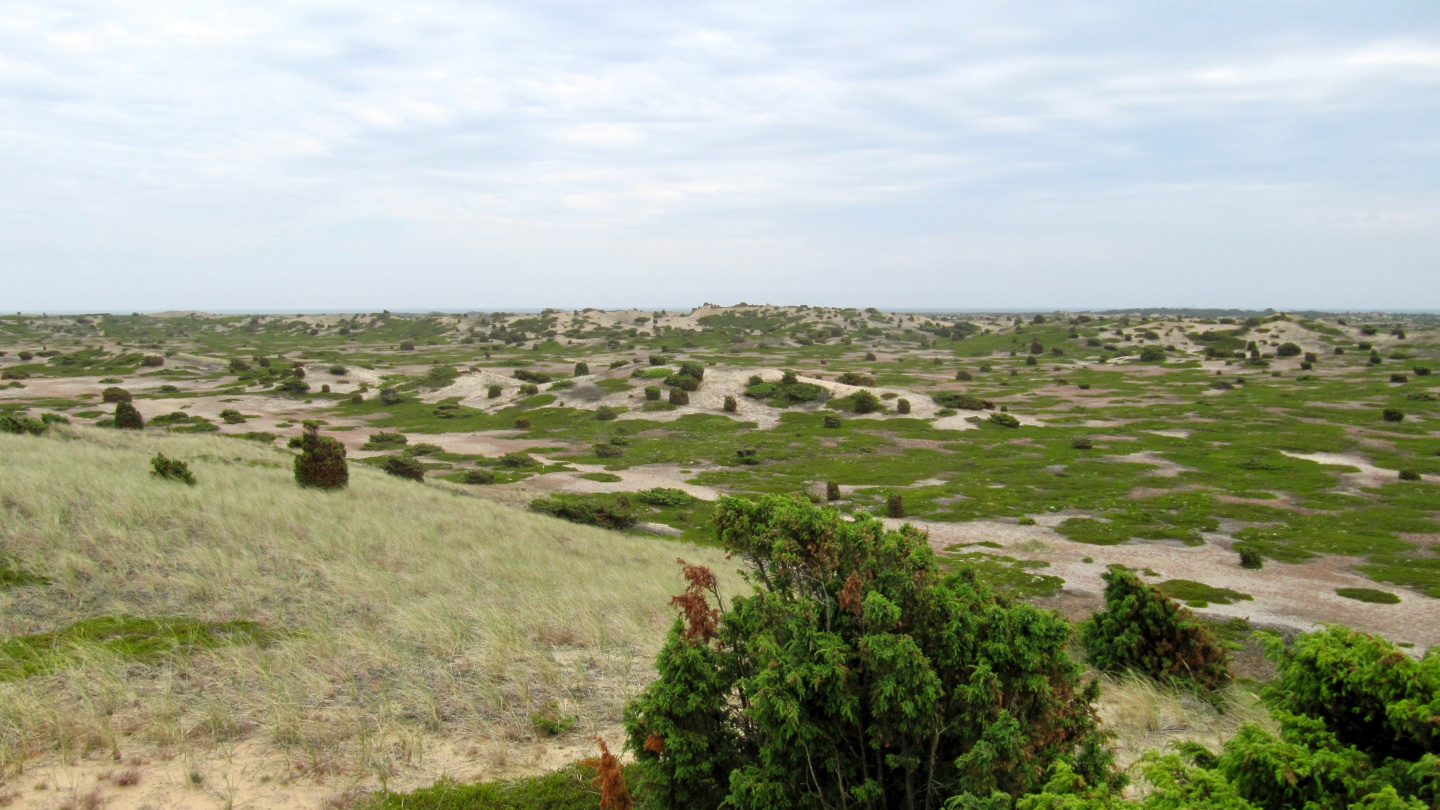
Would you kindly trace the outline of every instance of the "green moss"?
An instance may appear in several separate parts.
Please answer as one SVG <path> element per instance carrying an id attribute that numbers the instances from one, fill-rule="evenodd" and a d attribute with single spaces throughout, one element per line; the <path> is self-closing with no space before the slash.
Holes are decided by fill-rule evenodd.
<path id="1" fill-rule="evenodd" d="M 1350 599 L 1376 604 L 1398 604 L 1401 600 L 1398 595 L 1388 592 L 1375 589 L 1363 588 L 1342 588 L 1336 590 L 1337 595 Z"/>
<path id="2" fill-rule="evenodd" d="M 1209 604 L 1229 605 L 1239 601 L 1248 601 L 1254 598 L 1250 595 L 1224 588 L 1218 588 L 1201 583 L 1188 580 L 1168 580 L 1155 585 L 1161 592 L 1192 607 L 1203 607 Z"/>
<path id="3" fill-rule="evenodd" d="M 615 483 L 623 480 L 621 476 L 612 473 L 602 472 L 593 472 L 589 473 L 584 473 L 578 476 L 580 478 L 603 483 Z"/>

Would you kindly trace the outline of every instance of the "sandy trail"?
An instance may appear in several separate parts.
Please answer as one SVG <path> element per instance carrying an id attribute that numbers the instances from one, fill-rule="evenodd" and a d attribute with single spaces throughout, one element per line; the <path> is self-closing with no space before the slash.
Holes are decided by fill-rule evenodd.
<path id="1" fill-rule="evenodd" d="M 1195 612 L 1216 617 L 1247 617 L 1256 624 L 1285 626 L 1308 632 L 1321 624 L 1336 623 L 1417 645 L 1417 652 L 1440 642 L 1440 601 L 1402 588 L 1375 582 L 1353 571 L 1361 559 L 1326 555 L 1298 565 L 1267 560 L 1263 570 L 1240 569 L 1237 554 L 1229 548 L 1230 540 L 1222 535 L 1208 535 L 1206 545 L 1193 547 L 1159 542 L 1133 542 L 1111 547 L 1073 542 L 1053 530 L 1068 514 L 1037 515 L 1037 526 L 1023 526 L 1007 521 L 985 520 L 957 523 L 909 522 L 929 533 L 931 545 L 939 551 L 956 544 L 990 541 L 1002 544 L 1005 549 L 967 548 L 1051 564 L 1038 573 L 1063 577 L 1067 594 L 1093 598 L 1097 607 L 1104 587 L 1101 577 L 1109 564 L 1119 563 L 1134 569 L 1153 569 L 1159 576 L 1148 580 L 1187 579 L 1248 594 L 1255 598 L 1230 605 L 1213 605 Z M 1398 594 L 1402 602 L 1392 605 L 1370 604 L 1337 596 L 1336 588 L 1377 588 Z M 888 524 L 897 526 L 906 521 L 887 520 Z"/>

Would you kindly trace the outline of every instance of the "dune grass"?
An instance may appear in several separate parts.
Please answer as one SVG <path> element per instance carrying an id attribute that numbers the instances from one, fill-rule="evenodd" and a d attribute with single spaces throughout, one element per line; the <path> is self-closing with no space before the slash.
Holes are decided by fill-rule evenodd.
<path id="1" fill-rule="evenodd" d="M 616 722 L 626 698 L 650 677 L 650 660 L 672 617 L 666 600 L 682 587 L 675 556 L 729 570 L 717 552 L 577 526 L 469 497 L 444 484 L 413 485 L 355 465 L 345 492 L 302 490 L 293 482 L 288 455 L 260 445 L 211 436 L 173 436 L 65 427 L 42 437 L 0 435 L 0 557 L 32 578 L 24 587 L 0 587 L 0 669 L 22 667 L 23 650 L 43 649 L 46 663 L 0 685 L 0 769 L 13 770 L 46 751 L 75 756 L 94 749 L 203 746 L 240 738 L 263 740 L 284 751 L 346 763 L 358 773 L 385 761 L 416 756 L 426 735 L 470 735 L 502 741 L 534 738 L 531 715 L 545 704 L 577 718 L 576 735 Z M 187 461 L 199 480 L 196 487 L 169 487 L 148 475 L 149 460 L 157 451 Z M 176 643 L 80 631 L 107 617 L 125 617 L 130 629 L 148 627 Z"/>

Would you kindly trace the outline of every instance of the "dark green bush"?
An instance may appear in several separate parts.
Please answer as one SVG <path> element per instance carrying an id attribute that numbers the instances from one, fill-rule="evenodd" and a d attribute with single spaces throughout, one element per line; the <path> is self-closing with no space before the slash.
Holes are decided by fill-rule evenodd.
<path id="1" fill-rule="evenodd" d="M 1134 573 L 1123 569 L 1113 569 L 1101 576 L 1106 582 L 1105 609 L 1092 615 L 1081 627 L 1081 635 L 1091 662 L 1099 670 L 1112 672 L 1133 671 L 1158 680 L 1190 684 L 1209 690 L 1221 688 L 1231 680 L 1227 651 L 1209 630 L 1185 608 L 1156 589 L 1141 582 Z"/>
<path id="2" fill-rule="evenodd" d="M 1247 548 L 1237 548 L 1240 560 L 1240 567 L 1244 569 L 1254 570 L 1258 570 L 1262 569 L 1264 564 L 1263 557 L 1258 551 Z"/>
<path id="3" fill-rule="evenodd" d="M 850 398 L 852 400 L 854 413 L 859 414 L 866 414 L 875 412 L 881 409 L 881 402 L 874 394 L 867 390 L 863 389 L 854 393 Z"/>
<path id="4" fill-rule="evenodd" d="M 514 428 L 523 430 L 531 428 L 532 422 L 527 418 L 522 417 L 514 419 Z"/>
<path id="5" fill-rule="evenodd" d="M 487 398 L 493 399 L 501 396 L 503 392 L 503 387 L 498 384 L 491 384 L 487 390 Z"/>
<path id="6" fill-rule="evenodd" d="M 379 451 L 403 448 L 408 444 L 408 438 L 405 434 L 397 432 L 380 431 L 370 435 L 360 449 L 368 451 Z"/>
<path id="7" fill-rule="evenodd" d="M 145 367 L 159 367 L 164 365 L 164 358 L 157 355 L 147 355 L 143 357 L 142 356 L 141 365 Z"/>
<path id="8" fill-rule="evenodd" d="M 1140 362 L 1161 362 L 1165 361 L 1166 357 L 1165 351 L 1160 347 L 1156 346 L 1146 346 L 1141 351 L 1139 356 Z"/>
<path id="9" fill-rule="evenodd" d="M 1032 355 L 1028 355 L 1025 360 L 1025 365 L 1030 366 L 1038 366 L 1038 361 L 1036 357 Z M 1015 373 L 1012 369 L 1012 377 Z"/>
<path id="10" fill-rule="evenodd" d="M 349 395 L 349 402 L 357 405 L 363 403 L 363 394 L 357 391 Z"/>
<path id="11" fill-rule="evenodd" d="M 129 402 L 133 399 L 132 395 L 126 390 L 122 388 L 112 386 L 105 388 L 102 392 L 102 402 L 106 403 Z"/>
<path id="12" fill-rule="evenodd" d="M 826 428 L 835 429 L 841 427 L 842 423 L 841 417 L 835 414 L 825 414 L 823 418 L 823 426 Z"/>
<path id="13" fill-rule="evenodd" d="M 230 373 L 239 374 L 250 370 L 250 364 L 239 358 L 232 358 L 228 364 L 228 369 Z"/>
<path id="14" fill-rule="evenodd" d="M 842 498 L 840 485 L 834 481 L 826 481 L 826 500 L 831 501 L 838 500 Z"/>
<path id="15" fill-rule="evenodd" d="M 1407 383 L 1408 379 L 1407 375 L 1400 373 L 1392 373 L 1389 378 L 1389 382 L 1394 383 Z"/>
<path id="16" fill-rule="evenodd" d="M 1087 435 L 1080 434 L 1071 437 L 1071 447 L 1074 449 L 1086 450 L 1093 449 L 1093 439 Z"/>
<path id="17" fill-rule="evenodd" d="M 601 405 L 595 412 L 595 419 L 601 421 L 608 421 L 616 419 L 620 415 L 620 411 L 614 407 Z"/>
<path id="18" fill-rule="evenodd" d="M 151 475 L 167 480 L 172 480 L 192 486 L 196 485 L 196 480 L 187 463 L 181 460 L 169 458 L 162 454 L 155 455 L 151 460 L 152 470 Z"/>
<path id="19" fill-rule="evenodd" d="M 624 452 L 623 448 L 609 443 L 602 443 L 593 446 L 594 455 L 599 458 L 619 458 L 623 456 Z"/>
<path id="20" fill-rule="evenodd" d="M 736 413 L 738 410 L 738 403 L 735 397 L 727 395 L 724 399 L 723 404 L 723 410 L 728 413 Z"/>
<path id="21" fill-rule="evenodd" d="M 399 343 L 399 349 L 402 351 L 415 351 L 415 343 L 410 340 L 404 340 Z"/>
<path id="22" fill-rule="evenodd" d="M 1276 352 L 1276 357 L 1292 357 L 1301 356 L 1303 352 L 1302 347 L 1292 342 L 1286 342 L 1277 347 Z"/>
<path id="23" fill-rule="evenodd" d="M 688 394 L 685 390 L 678 388 L 670 388 L 668 400 L 671 405 L 681 406 L 689 404 L 689 398 Z"/>
<path id="24" fill-rule="evenodd" d="M 989 402 L 968 394 L 946 391 L 932 395 L 932 400 L 942 407 L 972 410 L 982 410 L 992 406 Z"/>
<path id="25" fill-rule="evenodd" d="M 48 425 L 44 420 L 31 417 L 22 414 L 0 411 L 0 432 L 15 434 L 42 435 L 46 430 Z"/>
<path id="26" fill-rule="evenodd" d="M 647 401 L 660 401 L 662 394 L 662 389 L 658 386 L 646 386 L 644 390 L 644 394 Z"/>
<path id="27" fill-rule="evenodd" d="M 663 380 L 664 384 L 668 386 L 675 387 L 688 392 L 692 392 L 698 390 L 700 383 L 698 379 L 688 375 L 675 374 L 667 377 Z"/>
<path id="28" fill-rule="evenodd" d="M 395 388 L 382 388 L 379 394 L 379 398 L 382 404 L 387 405 L 396 405 L 404 402 L 404 398 Z"/>
<path id="29" fill-rule="evenodd" d="M 1416 376 L 1428 376 L 1432 373 L 1429 367 L 1418 366 L 1411 369 Z"/>
<path id="30" fill-rule="evenodd" d="M 703 380 L 705 370 L 703 365 L 697 362 L 691 362 L 688 361 L 679 363 L 678 370 L 678 374 L 690 377 L 698 382 Z"/>
<path id="31" fill-rule="evenodd" d="M 989 421 L 997 425 L 1008 428 L 1016 428 L 1020 427 L 1020 423 L 1017 418 L 1007 413 L 999 412 L 992 412 L 989 417 Z"/>
<path id="32" fill-rule="evenodd" d="M 955 380 L 960 381 L 973 381 L 973 375 L 968 370 L 962 369 L 955 374 Z"/>
<path id="33" fill-rule="evenodd" d="M 513 469 L 517 469 L 536 466 L 540 466 L 538 461 L 523 451 L 512 451 L 500 457 L 499 462 L 502 467 Z"/>
<path id="34" fill-rule="evenodd" d="M 856 386 L 872 386 L 876 385 L 875 376 L 863 374 L 851 371 L 843 373 L 837 377 L 837 382 L 847 385 Z"/>
<path id="35" fill-rule="evenodd" d="M 590 372 L 587 362 L 576 362 L 573 373 L 573 376 L 577 377 L 584 376 L 588 376 Z"/>
<path id="36" fill-rule="evenodd" d="M 130 401 L 118 401 L 116 405 L 114 420 L 115 428 L 142 430 L 144 426 L 144 420 L 139 412 Z"/>
<path id="37" fill-rule="evenodd" d="M 300 444 L 301 454 L 294 460 L 294 476 L 300 487 L 334 490 L 344 488 L 348 485 L 348 467 L 345 447 L 334 438 L 320 436 L 318 424 L 306 422 Z"/>
<path id="38" fill-rule="evenodd" d="M 896 409 L 898 414 L 910 414 L 912 409 L 910 401 L 904 398 L 899 398 L 896 403 Z"/>
<path id="39" fill-rule="evenodd" d="M 572 522 L 615 530 L 624 530 L 632 527 L 637 523 L 637 519 L 629 507 L 628 502 L 596 500 L 573 501 L 556 498 L 543 498 L 532 501 L 529 508 L 533 511 Z"/>
<path id="40" fill-rule="evenodd" d="M 1417 470 L 1409 469 L 1403 469 L 1399 471 L 1399 480 L 1406 481 L 1417 481 L 1421 480 L 1421 475 Z"/>
<path id="41" fill-rule="evenodd" d="M 410 457 L 431 456 L 444 452 L 443 447 L 432 443 L 423 442 L 413 445 L 407 446 L 403 454 Z"/>
<path id="42" fill-rule="evenodd" d="M 1398 409 L 1388 408 L 1382 411 L 1382 417 L 1384 421 L 1394 423 L 1399 423 L 1405 418 L 1405 414 Z"/>
<path id="43" fill-rule="evenodd" d="M 898 493 L 891 493 L 886 496 L 886 511 L 887 517 L 894 518 L 901 518 L 905 517 L 905 513 L 903 500 L 903 496 Z"/>
<path id="44" fill-rule="evenodd" d="M 634 498 L 648 505 L 664 508 L 686 507 L 695 503 L 699 499 L 682 490 L 673 488 L 658 487 L 636 492 Z"/>
<path id="45" fill-rule="evenodd" d="M 412 457 L 400 455 L 386 457 L 381 466 L 382 470 L 389 475 L 409 480 L 424 482 L 424 467 L 420 461 Z"/>
<path id="46" fill-rule="evenodd" d="M 232 409 L 225 409 L 220 412 L 220 419 L 227 424 L 244 424 L 245 418 L 238 410 Z"/>
<path id="47" fill-rule="evenodd" d="M 1056 614 L 997 599 L 967 571 L 947 577 L 919 530 L 887 531 L 879 521 L 862 515 L 853 521 L 797 497 L 765 496 L 755 501 L 721 498 L 714 518 L 720 543 L 746 561 L 753 592 L 720 603 L 715 576 L 702 567 L 685 567 L 689 588 L 673 601 L 681 613 L 656 661 L 657 677 L 625 710 L 627 746 L 640 764 L 651 808 L 742 808 L 907 807 L 939 807 L 952 795 L 1008 793 L 998 807 L 1045 784 L 1052 763 L 1065 763 L 1093 785 L 1119 786 L 1092 704 L 1098 689 L 1081 684 L 1080 670 L 1064 652 L 1071 630 Z"/>

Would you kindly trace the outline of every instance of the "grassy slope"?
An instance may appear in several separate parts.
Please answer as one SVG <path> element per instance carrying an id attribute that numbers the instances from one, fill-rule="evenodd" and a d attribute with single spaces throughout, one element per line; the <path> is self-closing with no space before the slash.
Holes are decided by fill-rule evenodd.
<path id="1" fill-rule="evenodd" d="M 421 734 L 470 733 L 520 738 L 531 733 L 530 713 L 551 701 L 580 720 L 576 734 L 614 720 L 630 691 L 648 678 L 649 659 L 671 617 L 665 601 L 681 587 L 675 555 L 726 569 L 717 552 L 580 527 L 354 467 L 348 492 L 301 491 L 292 481 L 288 456 L 251 443 L 215 437 L 138 435 L 90 429 L 67 429 L 42 439 L 0 433 L 0 560 L 50 582 L 0 588 L 0 634 L 11 640 L 106 616 L 257 622 L 280 633 L 271 643 L 203 645 L 155 660 L 126 657 L 114 644 L 75 642 L 55 673 L 0 683 L 0 769 L 47 750 L 183 745 L 247 736 L 320 755 L 367 760 L 412 753 Z M 151 478 L 147 461 L 157 450 L 189 462 L 200 483 L 192 488 Z"/>

